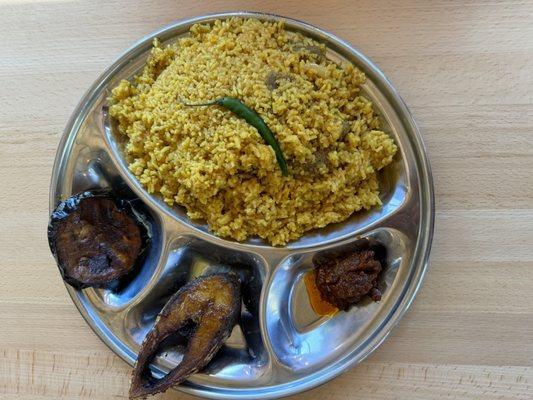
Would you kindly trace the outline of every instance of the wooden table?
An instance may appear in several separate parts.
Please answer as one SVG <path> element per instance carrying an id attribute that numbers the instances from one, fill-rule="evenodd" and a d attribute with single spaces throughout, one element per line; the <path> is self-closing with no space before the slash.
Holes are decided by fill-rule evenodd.
<path id="1" fill-rule="evenodd" d="M 378 64 L 393 81 L 420 124 L 432 164 L 436 188 L 437 211 L 435 236 L 428 277 L 412 308 L 388 340 L 367 361 L 333 381 L 296 399 L 533 399 L 533 1 L 470 1 L 466 2 L 386 1 L 213 1 L 208 2 L 152 1 L 125 2 L 54 0 L 0 0 L 0 152 L 1 179 L 0 200 L 0 399 L 121 399 L 127 394 L 130 368 L 115 355 L 90 330 L 69 299 L 49 251 L 46 236 L 49 182 L 55 153 L 65 123 L 85 90 L 121 51 L 143 35 L 174 20 L 208 12 L 246 9 L 278 13 L 311 22 L 355 44 Z M 170 392 L 157 399 L 192 398 L 177 392 Z"/>

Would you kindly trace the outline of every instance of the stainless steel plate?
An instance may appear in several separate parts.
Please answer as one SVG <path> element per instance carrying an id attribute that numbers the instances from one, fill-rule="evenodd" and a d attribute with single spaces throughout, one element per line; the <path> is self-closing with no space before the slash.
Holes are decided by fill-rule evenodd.
<path id="1" fill-rule="evenodd" d="M 122 55 L 92 86 L 79 104 L 67 126 L 60 144 L 52 177 L 50 204 L 51 211 L 60 199 L 89 188 L 109 187 L 140 199 L 150 217 L 153 231 L 153 242 L 140 274 L 118 292 L 90 289 L 79 291 L 67 286 L 74 303 L 98 336 L 117 354 L 132 366 L 144 336 L 153 324 L 156 315 L 170 295 L 188 280 L 208 270 L 238 269 L 246 276 L 245 295 L 252 306 L 243 310 L 241 321 L 226 344 L 204 372 L 195 375 L 177 389 L 197 395 L 213 398 L 276 398 L 312 388 L 338 375 L 365 358 L 384 340 L 409 306 L 419 288 L 426 269 L 433 229 L 434 207 L 432 179 L 428 162 L 419 132 L 406 106 L 382 72 L 367 58 L 352 46 L 328 33 L 302 22 L 273 15 L 238 12 L 204 16 L 174 23 L 142 39 Z M 355 215 L 345 222 L 312 232 L 283 248 L 274 248 L 258 240 L 239 243 L 212 236 L 204 226 L 191 223 L 181 208 L 168 208 L 162 201 L 146 192 L 128 170 L 121 154 L 121 145 L 114 136 L 106 112 L 106 99 L 120 79 L 129 78 L 143 67 L 154 37 L 169 42 L 186 33 L 191 24 L 232 16 L 252 17 L 271 21 L 284 20 L 288 29 L 301 32 L 327 45 L 329 59 L 350 61 L 366 73 L 368 80 L 363 89 L 383 118 L 385 128 L 394 138 L 400 149 L 397 159 L 381 177 L 383 207 Z M 384 296 L 380 303 L 367 301 L 332 317 L 318 317 L 309 304 L 302 281 L 303 273 L 312 267 L 312 257 L 348 246 L 356 246 L 367 240 L 377 240 L 387 248 L 388 264 L 383 276 Z M 172 352 L 155 360 L 153 370 L 156 375 L 164 373 L 179 361 L 179 355 Z"/>

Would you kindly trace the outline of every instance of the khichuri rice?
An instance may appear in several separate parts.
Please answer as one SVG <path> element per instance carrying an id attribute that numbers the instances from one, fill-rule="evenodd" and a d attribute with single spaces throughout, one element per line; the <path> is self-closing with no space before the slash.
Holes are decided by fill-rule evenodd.
<path id="1" fill-rule="evenodd" d="M 242 241 L 257 235 L 273 245 L 283 245 L 309 230 L 345 220 L 354 212 L 380 205 L 377 171 L 390 164 L 397 150 L 392 138 L 382 131 L 371 102 L 360 93 L 360 86 L 365 80 L 365 75 L 351 64 L 339 65 L 326 58 L 324 46 L 300 34 L 285 30 L 283 23 L 267 22 L 251 19 L 232 18 L 209 25 L 198 24 L 191 27 L 190 34 L 165 47 L 156 40 L 145 67 L 131 82 L 124 80 L 112 91 L 109 113 L 116 121 L 120 133 L 126 137 L 125 150 L 130 169 L 149 192 L 160 195 L 167 204 L 184 206 L 190 219 L 207 222 L 210 230 L 217 235 Z M 261 116 L 275 136 L 288 163 L 289 176 L 282 176 L 273 148 L 265 143 L 254 127 L 228 110 L 218 106 L 189 107 L 182 104 L 211 101 L 224 96 L 237 98 Z"/>

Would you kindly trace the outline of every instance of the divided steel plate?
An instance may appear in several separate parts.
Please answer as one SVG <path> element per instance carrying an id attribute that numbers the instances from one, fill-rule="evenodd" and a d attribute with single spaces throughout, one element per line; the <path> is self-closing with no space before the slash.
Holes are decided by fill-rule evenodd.
<path id="1" fill-rule="evenodd" d="M 204 397 L 242 399 L 276 398 L 312 388 L 338 375 L 367 357 L 387 336 L 409 306 L 419 288 L 425 272 L 432 238 L 434 214 L 433 185 L 429 165 L 418 129 L 406 106 L 382 72 L 367 58 L 349 44 L 324 31 L 300 21 L 273 15 L 244 12 L 236 12 L 203 16 L 174 23 L 142 39 L 122 55 L 95 83 L 83 98 L 66 127 L 58 152 L 53 172 L 50 197 L 50 211 L 63 198 L 86 189 L 106 187 L 124 193 L 146 210 L 151 223 L 153 240 L 141 271 L 130 283 L 116 292 L 91 288 L 79 291 L 67 286 L 72 299 L 90 326 L 109 347 L 129 364 L 133 364 L 142 341 L 168 297 L 187 281 L 207 271 L 237 270 L 245 276 L 244 293 L 250 306 L 243 309 L 241 321 L 219 353 L 203 372 L 195 375 L 177 389 Z M 142 68 L 155 36 L 168 43 L 186 33 L 192 24 L 231 16 L 252 17 L 271 21 L 284 20 L 287 29 L 300 32 L 326 44 L 328 59 L 350 61 L 367 74 L 367 83 L 362 87 L 384 121 L 384 129 L 393 136 L 400 149 L 397 157 L 381 176 L 382 207 L 355 215 L 347 221 L 314 231 L 284 247 L 272 247 L 259 240 L 240 243 L 215 237 L 202 225 L 190 222 L 183 209 L 167 207 L 157 196 L 149 195 L 128 170 L 122 155 L 121 144 L 113 133 L 106 111 L 110 90 L 123 78 L 129 79 Z M 304 273 L 311 268 L 313 257 L 348 247 L 355 247 L 368 240 L 375 240 L 387 247 L 387 265 L 382 277 L 383 297 L 377 304 L 368 300 L 332 317 L 318 317 L 310 306 L 302 279 Z M 180 355 L 171 351 L 155 359 L 153 373 L 163 374 L 179 361 Z"/>

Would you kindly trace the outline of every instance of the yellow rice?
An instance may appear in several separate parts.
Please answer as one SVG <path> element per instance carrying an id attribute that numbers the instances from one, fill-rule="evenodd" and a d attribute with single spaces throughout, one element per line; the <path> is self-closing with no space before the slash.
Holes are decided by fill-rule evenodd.
<path id="1" fill-rule="evenodd" d="M 397 148 L 392 139 L 382 131 L 371 102 L 360 94 L 360 86 L 365 80 L 364 74 L 352 65 L 339 65 L 324 58 L 325 47 L 299 34 L 285 30 L 283 23 L 262 22 L 258 20 L 234 18 L 209 25 L 193 25 L 189 35 L 166 47 L 156 40 L 144 70 L 130 82 L 124 80 L 112 91 L 110 115 L 116 119 L 119 130 L 127 138 L 126 151 L 130 169 L 150 193 L 158 194 L 170 205 L 184 205 L 191 220 L 207 221 L 210 230 L 217 235 L 243 241 L 250 237 L 260 237 L 274 245 L 282 245 L 301 236 L 305 231 L 345 220 L 356 211 L 380 205 L 377 172 L 391 162 Z M 276 137 L 289 165 L 290 176 L 282 176 L 273 151 L 262 139 L 254 127 L 222 107 L 185 107 L 180 101 L 191 103 L 213 100 L 223 96 L 237 97 L 260 114 Z"/>

